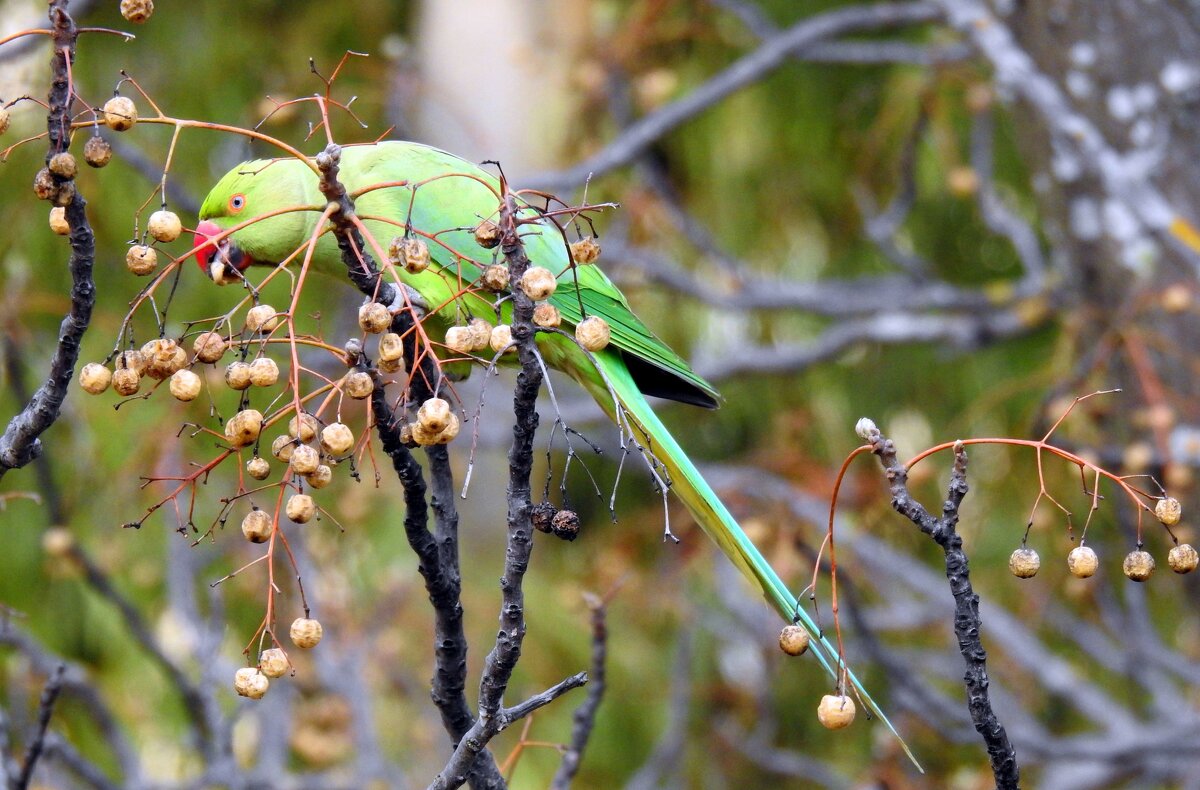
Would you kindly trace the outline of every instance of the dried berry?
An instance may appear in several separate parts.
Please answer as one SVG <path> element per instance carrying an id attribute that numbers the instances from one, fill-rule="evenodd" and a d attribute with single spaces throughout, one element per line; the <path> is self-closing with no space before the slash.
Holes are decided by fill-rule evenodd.
<path id="1" fill-rule="evenodd" d="M 303 494 L 294 494 L 289 499 L 285 508 L 286 514 L 291 521 L 300 524 L 308 523 L 316 514 L 316 507 L 314 501 L 310 496 Z"/>
<path id="2" fill-rule="evenodd" d="M 508 268 L 502 264 L 493 264 L 486 267 L 480 277 L 480 284 L 482 288 L 490 292 L 499 293 L 508 290 L 510 278 Z"/>
<path id="3" fill-rule="evenodd" d="M 56 235 L 68 235 L 70 232 L 70 227 L 66 217 L 66 212 L 65 207 L 51 207 L 49 215 L 49 227 Z"/>
<path id="4" fill-rule="evenodd" d="M 417 421 L 425 430 L 436 434 L 444 430 L 449 421 L 451 414 L 451 409 L 449 403 L 443 399 L 435 397 L 425 400 L 417 411 Z"/>
<path id="5" fill-rule="evenodd" d="M 1079 578 L 1087 578 L 1093 576 L 1098 567 L 1098 558 L 1096 552 L 1089 547 L 1081 545 L 1069 552 L 1067 560 L 1069 573 Z"/>
<path id="6" fill-rule="evenodd" d="M 1144 582 L 1151 576 L 1155 569 L 1155 562 L 1152 556 L 1148 552 L 1138 549 L 1126 555 L 1123 564 L 1123 572 L 1129 579 L 1139 582 Z"/>
<path id="7" fill-rule="evenodd" d="M 474 334 L 469 327 L 459 326 L 455 326 L 448 329 L 445 336 L 445 343 L 448 348 L 453 351 L 460 354 L 468 354 L 475 350 L 474 339 Z"/>
<path id="8" fill-rule="evenodd" d="M 271 357 L 258 357 L 250 365 L 250 382 L 253 386 L 262 387 L 272 386 L 277 383 L 280 373 L 277 363 Z"/>
<path id="9" fill-rule="evenodd" d="M 193 341 L 193 353 L 198 361 L 205 363 L 214 363 L 220 360 L 227 348 L 226 341 L 220 333 L 213 331 L 200 333 Z"/>
<path id="10" fill-rule="evenodd" d="M 576 339 L 585 350 L 592 352 L 602 351 L 610 342 L 611 332 L 609 325 L 605 320 L 597 316 L 591 316 L 583 320 L 576 326 L 575 335 Z"/>
<path id="11" fill-rule="evenodd" d="M 144 374 L 147 364 L 147 360 L 140 350 L 135 349 L 131 349 L 123 352 L 118 358 L 117 363 L 118 368 L 127 368 L 135 371 L 139 377 Z"/>
<path id="12" fill-rule="evenodd" d="M 171 344 L 169 352 L 150 358 L 145 371 L 145 375 L 158 380 L 164 380 L 187 366 L 187 352 L 173 341 L 169 341 Z"/>
<path id="13" fill-rule="evenodd" d="M 126 260 L 127 270 L 138 276 L 145 276 L 150 274 L 155 270 L 157 263 L 157 253 L 153 248 L 143 245 L 134 245 L 127 251 Z"/>
<path id="14" fill-rule="evenodd" d="M 10 112 L 6 107 L 0 106 L 0 135 L 3 135 L 8 129 L 10 125 L 10 121 L 11 117 Z"/>
<path id="15" fill-rule="evenodd" d="M 249 460 L 246 465 L 247 474 L 252 478 L 260 481 L 266 479 L 270 473 L 270 463 L 265 459 L 256 455 Z"/>
<path id="16" fill-rule="evenodd" d="M 810 634 L 802 627 L 794 624 L 785 626 L 782 630 L 779 637 L 779 646 L 784 653 L 790 656 L 799 656 L 806 652 L 810 643 Z"/>
<path id="17" fill-rule="evenodd" d="M 539 531 L 546 533 L 553 533 L 552 521 L 557 512 L 557 508 L 551 503 L 546 500 L 532 507 L 531 518 L 533 527 Z"/>
<path id="18" fill-rule="evenodd" d="M 324 452 L 331 456 L 340 456 L 350 451 L 354 444 L 355 439 L 352 430 L 346 425 L 339 422 L 328 424 L 321 432 L 320 444 Z"/>
<path id="19" fill-rule="evenodd" d="M 533 322 L 540 327 L 551 329 L 559 327 L 561 323 L 561 316 L 557 307 L 547 302 L 541 302 L 535 306 L 533 314 Z"/>
<path id="20" fill-rule="evenodd" d="M 392 317 L 390 310 L 383 304 L 376 302 L 370 302 L 360 307 L 358 314 L 358 322 L 361 329 L 365 332 L 372 334 L 380 334 L 388 331 L 391 327 Z"/>
<path id="21" fill-rule="evenodd" d="M 260 544 L 269 540 L 272 533 L 272 518 L 264 511 L 256 508 L 250 511 L 243 519 L 241 523 L 241 530 L 245 538 L 251 543 Z"/>
<path id="22" fill-rule="evenodd" d="M 467 325 L 471 333 L 473 350 L 481 350 L 489 348 L 492 329 L 492 325 L 486 320 L 481 318 L 472 318 Z"/>
<path id="23" fill-rule="evenodd" d="M 271 452 L 276 459 L 285 463 L 289 462 L 292 455 L 297 445 L 295 439 L 290 436 L 282 435 L 275 438 L 272 443 Z"/>
<path id="24" fill-rule="evenodd" d="M 272 679 L 284 676 L 287 672 L 290 665 L 285 652 L 279 648 L 270 648 L 261 652 L 258 668 L 263 674 Z"/>
<path id="25" fill-rule="evenodd" d="M 515 352 L 515 348 L 513 345 L 512 330 L 510 325 L 504 324 L 500 324 L 491 329 L 489 344 L 492 350 L 498 353 L 503 352 Z"/>
<path id="26" fill-rule="evenodd" d="M 818 718 L 822 726 L 832 730 L 841 729 L 850 725 L 855 717 L 855 706 L 853 701 L 850 697 L 843 695 L 824 695 L 818 707 Z"/>
<path id="27" fill-rule="evenodd" d="M 601 251 L 599 243 L 593 238 L 589 236 L 574 242 L 570 245 L 571 258 L 576 264 L 585 265 L 593 263 L 599 258 Z"/>
<path id="28" fill-rule="evenodd" d="M 119 395 L 128 396 L 136 394 L 140 385 L 140 377 L 135 369 L 129 368 L 119 368 L 113 373 L 112 382 L 112 387 Z"/>
<path id="29" fill-rule="evenodd" d="M 308 445 L 298 445 L 294 450 L 289 461 L 290 466 L 295 473 L 301 475 L 306 476 L 316 471 L 319 464 L 320 458 L 319 452 L 313 447 Z"/>
<path id="30" fill-rule="evenodd" d="M 403 361 L 399 359 L 392 361 L 380 359 L 375 367 L 382 373 L 389 374 L 400 372 L 403 368 Z"/>
<path id="31" fill-rule="evenodd" d="M 107 165 L 112 157 L 112 147 L 108 142 L 98 135 L 94 135 L 84 144 L 84 157 L 86 162 L 91 166 L 95 168 L 101 168 Z"/>
<path id="32" fill-rule="evenodd" d="M 311 488 L 316 489 L 321 489 L 327 486 L 332 480 L 332 471 L 331 467 L 325 464 L 320 464 L 315 471 L 307 476 L 307 480 Z"/>
<path id="33" fill-rule="evenodd" d="M 136 106 L 132 100 L 127 97 L 119 96 L 113 96 L 102 106 L 104 124 L 114 131 L 126 131 L 134 126 L 138 117 Z"/>
<path id="34" fill-rule="evenodd" d="M 486 249 L 492 249 L 499 245 L 501 238 L 501 232 L 499 226 L 489 220 L 485 220 L 475 227 L 474 233 L 474 237 L 477 244 Z"/>
<path id="35" fill-rule="evenodd" d="M 355 371 L 347 374 L 343 381 L 343 388 L 345 392 L 349 397 L 357 399 L 364 399 L 370 396 L 374 388 L 373 382 L 369 374 L 362 371 Z"/>
<path id="36" fill-rule="evenodd" d="M 288 427 L 288 435 L 298 438 L 302 442 L 309 442 L 316 436 L 319 429 L 319 424 L 316 418 L 312 414 L 303 413 L 298 417 L 294 416 L 289 420 Z"/>
<path id="37" fill-rule="evenodd" d="M 380 336 L 378 347 L 378 355 L 380 360 L 385 361 L 393 361 L 400 360 L 403 355 L 403 344 L 401 336 L 392 332 L 388 332 Z"/>
<path id="38" fill-rule="evenodd" d="M 568 509 L 560 509 L 555 515 L 552 520 L 552 528 L 555 536 L 568 541 L 573 541 L 578 535 L 580 527 L 580 523 L 579 518 L 576 512 Z"/>
<path id="39" fill-rule="evenodd" d="M 522 291 L 532 300 L 539 301 L 546 299 L 555 292 L 557 285 L 557 280 L 551 271 L 543 267 L 533 266 L 526 270 L 520 281 Z"/>
<path id="40" fill-rule="evenodd" d="M 416 274 L 424 271 L 428 268 L 431 258 L 427 244 L 422 239 L 414 238 L 394 237 L 390 243 L 388 253 L 389 259 L 393 264 L 405 268 L 409 273 Z"/>
<path id="41" fill-rule="evenodd" d="M 134 23 L 139 24 L 146 22 L 151 16 L 154 10 L 154 5 L 153 0 L 121 0 L 120 5 L 120 11 L 123 17 L 127 20 Z"/>
<path id="42" fill-rule="evenodd" d="M 1200 562 L 1200 555 L 1194 547 L 1186 543 L 1174 546 L 1169 552 L 1168 561 L 1171 570 L 1180 574 L 1185 574 L 1195 570 Z"/>
<path id="43" fill-rule="evenodd" d="M 270 333 L 277 328 L 283 319 L 277 313 L 274 307 L 268 304 L 260 304 L 248 309 L 245 321 L 245 328 L 250 332 Z"/>
<path id="44" fill-rule="evenodd" d="M 199 376 L 189 370 L 182 369 L 175 372 L 171 377 L 169 388 L 172 396 L 181 401 L 187 402 L 193 400 L 200 394 L 202 383 Z"/>
<path id="45" fill-rule="evenodd" d="M 259 699 L 263 697 L 269 688 L 269 681 L 266 675 L 262 674 L 257 667 L 244 667 L 238 669 L 235 674 L 234 689 L 238 695 L 254 699 Z"/>
<path id="46" fill-rule="evenodd" d="M 63 207 L 70 205 L 74 199 L 76 192 L 76 188 L 73 181 L 63 181 L 57 185 L 57 189 L 50 197 L 51 205 Z"/>
<path id="47" fill-rule="evenodd" d="M 58 184 L 53 177 L 47 168 L 42 168 L 35 174 L 35 178 L 33 183 L 35 196 L 41 200 L 50 200 L 56 196 L 59 188 Z"/>
<path id="48" fill-rule="evenodd" d="M 178 215 L 171 211 L 165 210 L 161 210 L 151 213 L 147 223 L 147 230 L 151 236 L 160 242 L 173 242 L 182 234 L 182 224 Z"/>
<path id="49" fill-rule="evenodd" d="M 1173 526 L 1179 523 L 1181 516 L 1181 506 L 1178 500 L 1168 496 L 1161 499 L 1156 503 L 1155 510 L 1155 514 L 1159 521 L 1165 525 L 1169 526 Z"/>
<path id="50" fill-rule="evenodd" d="M 240 391 L 248 388 L 251 384 L 251 366 L 243 361 L 234 361 L 227 366 L 225 370 L 224 377 L 227 385 L 232 389 Z"/>
<path id="51" fill-rule="evenodd" d="M 310 649 L 318 645 L 323 636 L 323 628 L 318 620 L 311 618 L 297 618 L 290 627 L 290 637 L 295 645 L 303 649 Z"/>
<path id="52" fill-rule="evenodd" d="M 99 394 L 107 390 L 112 380 L 113 374 L 106 366 L 98 363 L 87 363 L 81 370 L 79 376 L 79 383 L 83 390 L 91 394 Z"/>
<path id="53" fill-rule="evenodd" d="M 1019 548 L 1010 555 L 1009 563 L 1010 571 L 1019 578 L 1031 578 L 1037 573 L 1040 567 L 1040 558 L 1035 550 L 1028 548 Z"/>
<path id="54" fill-rule="evenodd" d="M 77 173 L 77 163 L 75 158 L 70 152 L 61 152 L 52 156 L 47 164 L 47 166 L 51 173 L 65 180 L 73 179 Z"/>
<path id="55" fill-rule="evenodd" d="M 258 438 L 262 430 L 263 416 L 259 411 L 252 409 L 246 409 L 235 414 L 225 425 L 225 435 L 230 444 L 235 447 L 243 447 L 253 444 Z"/>

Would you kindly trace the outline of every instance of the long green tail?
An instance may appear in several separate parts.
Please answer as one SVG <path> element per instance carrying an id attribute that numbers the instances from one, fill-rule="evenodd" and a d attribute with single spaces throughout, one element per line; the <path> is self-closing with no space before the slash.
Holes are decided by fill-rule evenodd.
<path id="1" fill-rule="evenodd" d="M 672 489 L 686 505 L 704 531 L 743 574 L 762 591 L 766 599 L 788 623 L 799 623 L 811 635 L 810 650 L 830 675 L 837 679 L 839 664 L 835 647 L 823 635 L 820 629 L 751 541 L 656 415 L 634 381 L 623 360 L 614 353 L 595 355 L 598 365 L 643 443 L 668 471 Z M 854 674 L 847 667 L 847 676 L 870 711 L 888 726 L 918 770 L 923 770 L 906 743 Z M 595 389 L 598 383 L 583 381 L 612 418 L 616 419 L 612 394 Z"/>

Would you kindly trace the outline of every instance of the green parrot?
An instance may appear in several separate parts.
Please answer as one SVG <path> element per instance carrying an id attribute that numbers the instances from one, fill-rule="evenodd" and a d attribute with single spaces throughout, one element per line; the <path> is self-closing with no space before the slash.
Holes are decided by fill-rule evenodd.
<path id="1" fill-rule="evenodd" d="M 555 224 L 545 220 L 539 233 L 530 224 L 522 227 L 523 242 L 532 265 L 548 268 L 557 278 L 557 289 L 549 298 L 569 329 L 590 315 L 602 317 L 611 329 L 611 343 L 590 356 L 565 334 L 538 332 L 537 347 L 548 365 L 569 375 L 594 397 L 610 418 L 627 426 L 668 472 L 670 486 L 707 534 L 788 624 L 801 624 L 811 635 L 811 649 L 820 663 L 836 680 L 840 667 L 834 647 L 748 537 L 650 407 L 646 395 L 712 408 L 718 405 L 718 393 L 635 316 L 622 292 L 594 265 L 573 265 L 562 233 Z M 497 318 L 493 295 L 475 286 L 493 254 L 478 244 L 473 231 L 483 220 L 496 218 L 500 185 L 497 177 L 476 165 L 432 147 L 409 142 L 391 141 L 342 148 L 340 178 L 351 195 L 375 184 L 405 183 L 364 192 L 355 198 L 355 212 L 383 248 L 408 225 L 426 235 L 433 262 L 417 275 L 395 267 L 405 283 L 419 294 L 432 313 L 425 323 L 430 337 L 439 342 L 447 329 L 476 317 Z M 203 201 L 193 247 L 201 269 L 218 284 L 241 282 L 241 272 L 253 264 L 277 264 L 308 242 L 325 202 L 312 169 L 299 160 L 291 158 L 245 162 L 222 177 Z M 323 233 L 315 245 L 311 266 L 349 282 L 333 234 Z M 250 219 L 291 206 L 309 206 L 312 210 L 284 213 L 254 223 L 213 244 L 210 238 Z M 869 709 L 897 732 L 851 671 L 847 675 Z M 506 301 L 500 320 L 509 321 L 512 306 Z"/>

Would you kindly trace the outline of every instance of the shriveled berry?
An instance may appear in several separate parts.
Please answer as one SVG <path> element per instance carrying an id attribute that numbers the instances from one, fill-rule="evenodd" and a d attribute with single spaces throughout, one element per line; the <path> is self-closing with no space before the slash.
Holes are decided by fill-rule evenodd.
<path id="1" fill-rule="evenodd" d="M 251 384 L 251 365 L 239 360 L 231 363 L 226 367 L 224 375 L 226 383 L 231 389 L 238 390 L 246 390 Z"/>
<path id="2" fill-rule="evenodd" d="M 254 443 L 258 438 L 261 432 L 263 420 L 262 413 L 254 409 L 246 409 L 235 414 L 225 425 L 225 435 L 230 444 L 236 447 L 244 447 Z"/>
<path id="3" fill-rule="evenodd" d="M 477 244 L 486 249 L 492 249 L 499 245 L 501 238 L 501 232 L 499 226 L 495 223 L 489 220 L 485 220 L 475 227 L 474 233 L 474 237 Z"/>
<path id="4" fill-rule="evenodd" d="M 1098 558 L 1096 552 L 1088 546 L 1081 545 L 1069 552 L 1067 560 L 1069 573 L 1079 578 L 1087 578 L 1093 576 L 1098 567 Z"/>
<path id="5" fill-rule="evenodd" d="M 139 377 L 144 374 L 147 364 L 146 356 L 139 349 L 130 349 L 125 351 L 118 357 L 117 364 L 117 368 L 128 368 L 134 370 Z"/>
<path id="6" fill-rule="evenodd" d="M 161 242 L 173 242 L 182 234 L 182 224 L 178 215 L 171 211 L 165 210 L 158 210 L 151 214 L 147 223 L 147 230 L 152 237 Z"/>
<path id="7" fill-rule="evenodd" d="M 325 464 L 320 464 L 315 471 L 307 476 L 307 480 L 310 487 L 314 489 L 321 489 L 327 486 L 332 480 L 332 471 L 331 467 Z"/>
<path id="8" fill-rule="evenodd" d="M 145 276 L 153 273 L 157 265 L 157 253 L 152 247 L 141 245 L 134 245 L 129 248 L 126 257 L 126 264 L 128 271 L 138 276 Z"/>
<path id="9" fill-rule="evenodd" d="M 319 452 L 314 447 L 307 445 L 300 445 L 295 447 L 289 462 L 292 469 L 297 474 L 306 476 L 316 471 L 320 460 Z"/>
<path id="10" fill-rule="evenodd" d="M 246 465 L 247 474 L 252 478 L 260 481 L 266 479 L 270 473 L 270 463 L 265 459 L 256 455 L 249 460 Z"/>
<path id="11" fill-rule="evenodd" d="M 1155 508 L 1155 514 L 1159 521 L 1165 525 L 1172 526 L 1178 524 L 1181 518 L 1181 505 L 1177 499 L 1167 496 L 1157 501 Z"/>
<path id="12" fill-rule="evenodd" d="M 35 175 L 33 184 L 35 196 L 41 200 L 50 200 L 56 196 L 59 188 L 58 183 L 51 174 L 48 168 L 41 168 Z"/>
<path id="13" fill-rule="evenodd" d="M 288 463 L 297 445 L 296 441 L 292 436 L 282 435 L 275 438 L 272 443 L 271 449 L 271 453 L 277 460 Z"/>
<path id="14" fill-rule="evenodd" d="M 506 324 L 498 324 L 491 331 L 489 344 L 492 350 L 498 353 L 503 352 L 515 352 L 513 345 L 512 330 L 510 325 Z"/>
<path id="15" fill-rule="evenodd" d="M 1149 553 L 1139 549 L 1127 554 L 1123 562 L 1123 572 L 1129 579 L 1139 582 L 1144 582 L 1152 575 L 1156 566 L 1154 559 Z"/>
<path id="16" fill-rule="evenodd" d="M 193 341 L 192 349 L 196 359 L 204 363 L 214 363 L 220 360 L 226 351 L 227 345 L 225 339 L 220 333 L 213 331 L 200 333 Z"/>
<path id="17" fill-rule="evenodd" d="M 52 156 L 47 164 L 47 166 L 51 173 L 63 179 L 73 179 L 77 173 L 77 165 L 75 157 L 70 152 L 61 152 Z"/>
<path id="18" fill-rule="evenodd" d="M 403 360 L 399 359 L 393 360 L 388 360 L 380 359 L 377 363 L 376 367 L 381 373 L 390 374 L 399 372 L 404 368 Z"/>
<path id="19" fill-rule="evenodd" d="M 376 302 L 370 302 L 360 307 L 358 314 L 358 322 L 361 329 L 369 334 L 380 334 L 388 331 L 391 327 L 392 317 L 390 310 L 383 304 Z"/>
<path id="20" fill-rule="evenodd" d="M 166 379 L 187 366 L 187 354 L 185 350 L 177 345 L 173 345 L 168 356 L 164 354 L 150 359 L 145 370 L 145 375 L 158 380 Z"/>
<path id="21" fill-rule="evenodd" d="M 286 674 L 290 665 L 285 652 L 279 648 L 270 648 L 260 653 L 259 670 L 269 678 L 273 679 L 281 677 Z"/>
<path id="22" fill-rule="evenodd" d="M 1195 570 L 1200 562 L 1200 555 L 1194 547 L 1186 543 L 1174 546 L 1169 552 L 1168 561 L 1171 570 L 1180 574 L 1185 574 Z"/>
<path id="23" fill-rule="evenodd" d="M 316 507 L 314 501 L 310 496 L 303 494 L 294 494 L 289 499 L 285 507 L 286 514 L 291 521 L 300 524 L 306 523 L 312 519 L 316 513 Z"/>
<path id="24" fill-rule="evenodd" d="M 125 19 L 136 24 L 141 24 L 148 20 L 153 13 L 154 9 L 154 5 L 153 0 L 121 0 L 120 7 L 120 12 Z"/>
<path id="25" fill-rule="evenodd" d="M 491 334 L 493 326 L 486 320 L 481 318 L 472 318 L 467 325 L 471 332 L 473 350 L 482 350 L 489 347 Z"/>
<path id="26" fill-rule="evenodd" d="M 485 268 L 480 278 L 480 284 L 483 289 L 495 293 L 500 293 L 506 291 L 509 286 L 510 277 L 508 269 L 504 264 L 492 264 Z"/>
<path id="27" fill-rule="evenodd" d="M 559 309 L 548 302 L 541 302 L 535 306 L 533 314 L 533 322 L 540 327 L 551 329 L 559 327 L 561 323 L 561 317 Z"/>
<path id="28" fill-rule="evenodd" d="M 283 319 L 278 315 L 274 307 L 268 304 L 260 304 L 248 309 L 245 321 L 245 328 L 250 332 L 268 333 L 277 328 Z"/>
<path id="29" fill-rule="evenodd" d="M 294 645 L 303 649 L 311 649 L 318 645 L 323 636 L 323 628 L 320 622 L 313 618 L 297 618 L 291 625 L 289 632 Z"/>
<path id="30" fill-rule="evenodd" d="M 403 342 L 401 336 L 392 332 L 388 332 L 380 336 L 378 347 L 378 355 L 380 360 L 385 361 L 396 361 L 401 359 L 403 355 Z"/>
<path id="31" fill-rule="evenodd" d="M 264 511 L 256 508 L 247 513 L 241 523 L 241 530 L 245 538 L 251 543 L 260 544 L 268 541 L 272 533 L 272 518 Z"/>
<path id="32" fill-rule="evenodd" d="M 11 120 L 11 116 L 10 112 L 6 107 L 0 106 L 0 135 L 3 135 L 9 128 Z"/>
<path id="33" fill-rule="evenodd" d="M 56 191 L 50 196 L 51 205 L 63 207 L 70 205 L 74 199 L 76 194 L 76 187 L 74 181 L 63 181 L 57 185 Z"/>
<path id="34" fill-rule="evenodd" d="M 806 652 L 809 646 L 811 638 L 806 629 L 800 626 L 792 624 L 784 627 L 781 631 L 779 638 L 779 643 L 781 650 L 790 656 L 799 656 Z"/>
<path id="35" fill-rule="evenodd" d="M 553 533 L 553 528 L 552 521 L 558 509 L 551 503 L 544 501 L 532 507 L 531 518 L 532 524 L 535 529 L 544 533 Z"/>
<path id="36" fill-rule="evenodd" d="M 394 237 L 389 247 L 389 259 L 393 264 L 405 268 L 409 273 L 416 274 L 424 271 L 428 268 L 431 258 L 427 244 L 424 240 L 417 238 Z"/>
<path id="37" fill-rule="evenodd" d="M 98 363 L 87 363 L 81 370 L 79 376 L 79 383 L 82 389 L 90 394 L 99 394 L 107 390 L 112 380 L 113 374 L 106 366 Z"/>
<path id="38" fill-rule="evenodd" d="M 136 394 L 140 385 L 140 377 L 135 369 L 129 368 L 119 368 L 113 373 L 112 382 L 112 387 L 119 395 L 128 396 Z"/>
<path id="39" fill-rule="evenodd" d="M 175 372 L 171 377 L 169 388 L 172 396 L 181 401 L 187 402 L 193 400 L 199 395 L 202 388 L 202 383 L 200 377 L 188 369 L 182 369 Z"/>
<path id="40" fill-rule="evenodd" d="M 425 400 L 417 411 L 417 421 L 424 429 L 433 433 L 440 433 L 448 424 L 451 414 L 450 404 L 443 399 L 435 397 Z"/>
<path id="41" fill-rule="evenodd" d="M 253 386 L 262 387 L 273 386 L 278 380 L 280 373 L 277 363 L 271 357 L 258 357 L 250 365 L 250 382 Z"/>
<path id="42" fill-rule="evenodd" d="M 602 350 L 610 343 L 611 331 L 607 322 L 598 316 L 591 316 L 583 320 L 576 326 L 575 337 L 582 347 L 588 351 L 595 352 Z"/>
<path id="43" fill-rule="evenodd" d="M 1019 548 L 1010 555 L 1009 563 L 1010 571 L 1019 578 L 1031 578 L 1037 573 L 1040 567 L 1040 558 L 1035 550 L 1028 548 Z"/>
<path id="44" fill-rule="evenodd" d="M 320 444 L 323 450 L 330 456 L 340 456 L 350 451 L 354 444 L 355 438 L 352 430 L 346 425 L 339 422 L 328 424 L 321 432 Z"/>
<path id="45" fill-rule="evenodd" d="M 309 442 L 316 436 L 319 429 L 319 424 L 316 418 L 312 414 L 302 413 L 299 417 L 294 416 L 289 420 L 288 427 L 288 435 L 298 438 L 302 442 Z"/>
<path id="46" fill-rule="evenodd" d="M 573 541 L 578 535 L 580 527 L 579 517 L 575 511 L 567 509 L 560 509 L 555 515 L 552 520 L 552 528 L 555 536 L 568 541 Z"/>
<path id="47" fill-rule="evenodd" d="M 347 374 L 343 381 L 343 389 L 349 397 L 357 399 L 364 399 L 370 396 L 374 388 L 373 382 L 369 374 L 362 371 L 355 371 Z"/>
<path id="48" fill-rule="evenodd" d="M 234 689 L 238 695 L 252 699 L 259 699 L 263 697 L 269 688 L 269 679 L 256 667 L 242 667 L 235 672 Z"/>
<path id="49" fill-rule="evenodd" d="M 138 117 L 136 106 L 130 98 L 122 96 L 115 96 L 106 101 L 102 108 L 103 120 L 106 126 L 115 131 L 126 131 L 134 126 Z"/>
<path id="50" fill-rule="evenodd" d="M 538 266 L 532 266 L 526 270 L 520 281 L 522 290 L 531 300 L 540 301 L 546 299 L 556 291 L 557 281 L 551 270 Z"/>
<path id="51" fill-rule="evenodd" d="M 470 328 L 462 326 L 455 326 L 448 329 L 445 336 L 445 343 L 448 348 L 453 351 L 460 354 L 468 354 L 475 350 L 473 333 Z"/>
<path id="52" fill-rule="evenodd" d="M 595 262 L 599 257 L 601 252 L 601 248 L 598 242 L 590 236 L 588 236 L 570 244 L 571 259 L 577 264 L 586 265 Z"/>
<path id="53" fill-rule="evenodd" d="M 66 217 L 66 212 L 65 208 L 56 206 L 51 208 L 49 215 L 49 227 L 56 235 L 68 235 L 70 232 L 70 227 Z"/>
<path id="54" fill-rule="evenodd" d="M 856 712 L 853 700 L 845 695 L 824 695 L 818 707 L 818 718 L 823 727 L 833 730 L 845 728 L 853 722 Z"/>
<path id="55" fill-rule="evenodd" d="M 94 135 L 84 144 L 84 156 L 86 163 L 95 168 L 101 168 L 107 165 L 111 159 L 113 154 L 111 145 L 99 135 Z"/>

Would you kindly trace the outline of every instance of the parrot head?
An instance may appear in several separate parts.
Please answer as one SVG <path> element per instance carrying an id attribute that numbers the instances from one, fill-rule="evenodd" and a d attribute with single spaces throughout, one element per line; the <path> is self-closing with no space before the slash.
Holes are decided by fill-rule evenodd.
<path id="1" fill-rule="evenodd" d="M 305 237 L 306 212 L 296 211 L 255 220 L 287 207 L 303 205 L 307 177 L 316 191 L 316 178 L 303 162 L 284 159 L 246 162 L 232 169 L 216 183 L 203 202 L 195 232 L 192 252 L 201 271 L 218 285 L 242 282 L 245 269 L 256 264 L 276 264 L 292 253 Z M 240 225 L 245 226 L 231 233 L 227 232 Z"/>

